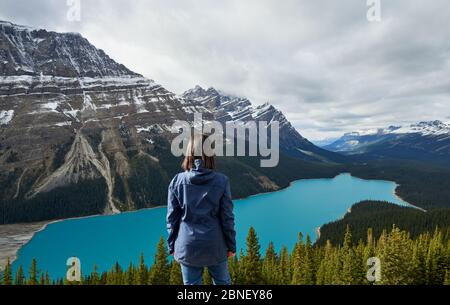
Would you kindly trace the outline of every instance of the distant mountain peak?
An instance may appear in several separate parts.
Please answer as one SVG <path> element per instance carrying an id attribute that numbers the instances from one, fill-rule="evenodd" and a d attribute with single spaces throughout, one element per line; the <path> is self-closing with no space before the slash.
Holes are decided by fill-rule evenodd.
<path id="1" fill-rule="evenodd" d="M 287 119 L 281 111 L 268 102 L 254 107 L 248 98 L 225 93 L 212 87 L 205 90 L 200 86 L 196 86 L 184 92 L 182 96 L 184 99 L 194 101 L 200 104 L 212 112 L 216 120 L 221 122 L 238 121 L 265 121 L 269 123 L 273 121 L 278 121 L 280 128 L 280 150 L 287 154 L 292 156 L 310 160 L 328 161 L 337 158 L 335 154 L 321 149 L 316 146 L 300 135 Z"/>
<path id="2" fill-rule="evenodd" d="M 408 126 L 400 127 L 393 132 L 400 134 L 416 133 L 425 136 L 431 136 L 436 135 L 434 136 L 445 134 L 450 134 L 450 125 L 447 124 L 439 120 L 434 120 L 430 121 L 422 121 L 417 123 L 411 124 Z"/>
<path id="3" fill-rule="evenodd" d="M 436 160 L 450 159 L 450 125 L 439 120 L 432 120 L 398 126 L 390 126 L 386 128 L 371 129 L 346 133 L 343 136 L 332 143 L 323 147 L 336 152 L 343 152 L 349 154 L 370 154 L 378 157 L 413 158 L 421 160 L 425 159 Z"/>
<path id="4" fill-rule="evenodd" d="M 435 120 L 431 121 L 423 121 L 413 124 L 409 125 L 412 127 L 416 126 L 417 127 L 432 127 L 447 128 L 448 126 L 447 124 L 439 120 Z"/>
<path id="5" fill-rule="evenodd" d="M 207 93 L 214 94 L 218 95 L 220 93 L 213 87 L 209 87 L 206 91 Z"/>

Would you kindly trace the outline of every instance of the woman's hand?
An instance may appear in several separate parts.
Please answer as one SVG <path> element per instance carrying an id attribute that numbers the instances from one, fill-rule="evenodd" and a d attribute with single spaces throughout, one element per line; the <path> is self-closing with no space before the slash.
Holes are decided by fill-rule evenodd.
<path id="1" fill-rule="evenodd" d="M 227 253 L 227 257 L 230 258 L 231 258 L 235 257 L 236 253 L 234 252 L 228 251 Z"/>

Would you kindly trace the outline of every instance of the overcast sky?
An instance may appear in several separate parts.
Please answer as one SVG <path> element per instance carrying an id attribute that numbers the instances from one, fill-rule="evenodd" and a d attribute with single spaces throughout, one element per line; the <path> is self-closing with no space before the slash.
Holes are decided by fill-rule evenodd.
<path id="1" fill-rule="evenodd" d="M 175 93 L 180 93 L 198 84 L 205 87 L 212 86 L 223 91 L 250 98 L 255 105 L 268 101 L 281 109 L 301 134 L 311 139 L 337 136 L 347 131 L 435 119 L 450 121 L 450 0 L 381 0 L 381 22 L 368 22 L 366 15 L 368 8 L 365 0 L 285 0 L 281 1 L 247 0 L 208 1 L 192 0 L 151 1 L 147 0 L 81 0 L 81 21 L 69 21 L 67 17 L 68 7 L 65 0 L 0 0 L 0 19 L 50 30 L 79 32 L 97 47 L 102 49 L 114 59 L 141 74 L 156 81 Z"/>

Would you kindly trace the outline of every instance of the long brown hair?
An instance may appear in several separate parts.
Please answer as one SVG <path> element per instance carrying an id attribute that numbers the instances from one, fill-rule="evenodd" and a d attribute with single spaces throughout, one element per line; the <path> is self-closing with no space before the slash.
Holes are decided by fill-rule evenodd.
<path id="1" fill-rule="evenodd" d="M 203 167 L 211 170 L 215 169 L 215 159 L 214 155 L 210 156 L 206 155 L 204 151 L 203 146 L 208 137 L 204 134 L 200 134 L 192 133 L 191 137 L 188 144 L 186 154 L 181 166 L 186 171 L 188 171 L 195 167 L 195 160 L 200 158 L 203 162 Z"/>

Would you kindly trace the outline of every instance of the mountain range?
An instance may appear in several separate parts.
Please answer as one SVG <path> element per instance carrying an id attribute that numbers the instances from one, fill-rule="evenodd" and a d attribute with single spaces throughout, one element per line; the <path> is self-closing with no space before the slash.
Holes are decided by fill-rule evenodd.
<path id="1" fill-rule="evenodd" d="M 303 178 L 321 178 L 332 177 L 346 169 L 346 164 L 352 161 L 380 159 L 408 159 L 446 162 L 450 160 L 450 140 L 449 125 L 439 121 L 423 122 L 409 126 L 393 126 L 382 129 L 349 133 L 321 149 L 299 133 L 280 110 L 270 103 L 256 106 L 248 99 L 223 92 L 212 87 L 207 89 L 197 86 L 178 95 L 166 89 L 158 83 L 139 74 L 116 62 L 78 33 L 60 33 L 18 25 L 0 20 L 0 185 L 0 224 L 35 221 L 100 214 L 108 214 L 162 205 L 166 203 L 167 186 L 174 174 L 180 171 L 180 159 L 170 154 L 170 143 L 174 136 L 170 127 L 177 120 L 192 121 L 195 113 L 202 113 L 204 120 L 233 121 L 280 121 L 280 162 L 276 168 L 261 168 L 258 157 L 222 157 L 217 160 L 219 169 L 230 177 L 234 198 L 275 190 L 288 186 L 291 181 Z"/>
<path id="2" fill-rule="evenodd" d="M 270 122 L 274 120 L 279 121 L 280 131 L 280 151 L 286 155 L 306 160 L 328 162 L 338 162 L 343 160 L 342 156 L 320 148 L 299 134 L 299 132 L 294 128 L 281 111 L 268 103 L 257 106 L 253 106 L 251 102 L 245 97 L 239 97 L 221 92 L 212 87 L 205 89 L 198 85 L 194 88 L 186 91 L 181 95 L 185 100 L 197 103 L 212 112 L 215 119 L 223 123 L 230 121 L 240 121 L 244 122 L 251 121 L 263 121 Z"/>
<path id="3" fill-rule="evenodd" d="M 336 164 L 342 157 L 338 154 L 319 148 L 300 135 L 279 110 L 269 104 L 253 107 L 248 99 L 223 94 L 212 88 L 205 90 L 199 87 L 186 91 L 181 97 L 152 81 L 118 63 L 77 33 L 59 33 L 17 25 L 0 20 L 0 185 L 0 223 L 26 222 L 124 211 L 163 205 L 166 199 L 166 188 L 172 176 L 180 170 L 180 159 L 170 155 L 170 141 L 174 136 L 169 128 L 175 120 L 192 121 L 194 113 L 201 112 L 205 119 L 230 120 L 280 120 L 280 135 L 281 163 L 274 169 L 261 169 L 257 158 L 223 158 L 218 160 L 220 169 L 230 176 L 234 195 L 240 197 L 266 191 L 272 191 L 288 185 L 294 179 L 313 177 L 331 177 L 340 170 Z"/>
<path id="4" fill-rule="evenodd" d="M 438 120 L 433 121 L 425 121 L 403 126 L 391 126 L 384 128 L 366 130 L 347 133 L 332 143 L 325 146 L 323 148 L 333 151 L 355 156 L 363 156 L 373 158 L 409 159 L 442 162 L 446 162 L 450 161 L 450 125 Z"/>

